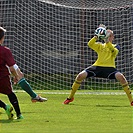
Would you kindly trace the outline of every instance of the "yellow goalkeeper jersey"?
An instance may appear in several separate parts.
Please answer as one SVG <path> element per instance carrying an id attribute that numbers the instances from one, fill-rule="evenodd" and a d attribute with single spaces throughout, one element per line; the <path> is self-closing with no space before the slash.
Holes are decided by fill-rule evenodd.
<path id="1" fill-rule="evenodd" d="M 116 67 L 115 62 L 116 57 L 119 51 L 119 48 L 115 45 L 109 42 L 107 43 L 103 43 L 105 44 L 98 42 L 96 42 L 96 38 L 94 37 L 88 42 L 88 46 L 95 51 L 96 51 L 96 52 L 98 56 L 97 60 L 96 61 L 93 65 L 94 66 L 110 67 L 114 67 L 114 68 Z"/>

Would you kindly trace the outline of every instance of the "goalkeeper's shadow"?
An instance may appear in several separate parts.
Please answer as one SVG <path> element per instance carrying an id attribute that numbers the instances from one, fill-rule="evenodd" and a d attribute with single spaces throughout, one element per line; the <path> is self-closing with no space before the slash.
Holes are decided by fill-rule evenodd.
<path id="1" fill-rule="evenodd" d="M 79 104 L 75 103 L 77 104 L 71 103 L 66 106 L 78 106 L 87 107 L 91 105 L 85 104 Z"/>

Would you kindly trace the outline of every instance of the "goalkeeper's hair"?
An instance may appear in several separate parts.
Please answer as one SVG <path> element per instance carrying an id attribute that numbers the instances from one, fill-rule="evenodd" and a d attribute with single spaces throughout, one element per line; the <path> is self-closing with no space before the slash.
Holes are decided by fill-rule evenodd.
<path id="1" fill-rule="evenodd" d="M 106 32 L 106 36 L 104 40 L 105 44 L 106 43 L 108 42 L 108 38 L 112 36 L 113 35 L 114 35 L 113 31 L 109 29 L 107 29 Z"/>
<path id="2" fill-rule="evenodd" d="M 99 27 L 102 27 L 106 29 L 106 26 L 104 24 L 100 24 Z"/>

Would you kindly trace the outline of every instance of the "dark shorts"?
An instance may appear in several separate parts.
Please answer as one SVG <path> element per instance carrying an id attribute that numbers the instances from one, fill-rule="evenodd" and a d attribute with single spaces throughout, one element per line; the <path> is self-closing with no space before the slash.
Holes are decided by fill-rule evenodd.
<path id="1" fill-rule="evenodd" d="M 12 84 L 9 76 L 5 76 L 7 77 L 2 77 L 4 78 L 0 79 L 0 93 L 8 95 L 8 94 L 12 93 Z"/>
<path id="2" fill-rule="evenodd" d="M 84 70 L 88 73 L 87 77 L 95 77 L 104 78 L 113 79 L 117 79 L 115 77 L 115 73 L 119 72 L 118 71 L 116 68 L 112 67 L 105 67 L 95 66 L 91 66 L 87 68 Z"/>

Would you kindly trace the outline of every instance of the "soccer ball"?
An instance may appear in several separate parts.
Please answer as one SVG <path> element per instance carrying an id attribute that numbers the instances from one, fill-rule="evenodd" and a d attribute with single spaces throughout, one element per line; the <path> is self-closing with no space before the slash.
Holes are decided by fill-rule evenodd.
<path id="1" fill-rule="evenodd" d="M 98 38 L 100 40 L 104 40 L 106 36 L 106 29 L 102 27 L 100 27 L 95 30 L 95 34 Z"/>

